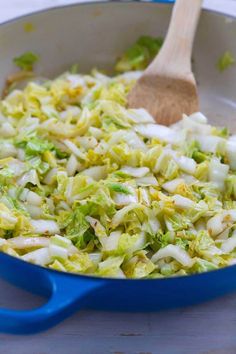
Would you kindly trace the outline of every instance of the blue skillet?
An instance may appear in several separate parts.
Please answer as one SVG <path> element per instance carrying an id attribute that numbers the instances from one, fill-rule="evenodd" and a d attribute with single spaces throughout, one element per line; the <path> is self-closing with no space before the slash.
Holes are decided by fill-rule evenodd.
<path id="1" fill-rule="evenodd" d="M 137 312 L 156 311 L 195 304 L 236 290 L 236 266 L 232 266 L 218 270 L 195 275 L 160 279 L 144 279 L 140 280 L 116 279 L 107 279 L 59 272 L 34 265 L 0 252 L 0 276 L 8 281 L 33 293 L 43 296 L 47 299 L 45 304 L 38 308 L 30 310 L 20 310 L 0 309 L 0 331 L 8 333 L 33 333 L 44 330 L 56 324 L 81 308 L 87 308 L 99 310 Z"/>
<path id="2" fill-rule="evenodd" d="M 0 308 L 0 331 L 7 333 L 32 333 L 44 330 L 56 324 L 74 312 L 82 308 L 113 311 L 158 311 L 171 308 L 195 304 L 236 290 L 236 265 L 219 270 L 190 276 L 148 280 L 108 279 L 59 272 L 31 264 L 0 252 L 0 276 L 6 280 L 33 293 L 41 295 L 46 298 L 44 306 L 30 310 L 13 310 Z M 30 50 L 42 53 L 42 71 L 55 74 L 55 65 L 59 73 L 63 68 L 63 64 L 67 66 L 79 57 L 86 71 L 94 62 L 109 65 L 109 58 L 114 58 L 140 35 L 146 33 L 162 35 L 168 23 L 171 9 L 169 0 L 154 3 L 139 2 L 125 3 L 118 2 L 81 4 L 41 12 L 6 23 L 0 26 L 0 46 L 2 37 L 6 39 L 1 54 L 0 77 L 2 81 L 7 72 L 11 72 L 11 59 L 21 51 Z M 235 23 L 228 29 L 224 16 L 205 11 L 196 42 L 197 50 L 195 55 L 197 74 L 200 81 L 200 86 L 206 98 L 205 92 L 209 91 L 209 86 L 215 88 L 207 99 L 203 109 L 206 114 L 211 113 L 209 107 L 214 107 L 217 112 L 216 118 L 221 119 L 224 115 L 224 124 L 231 126 L 233 94 L 234 83 L 231 78 L 236 71 L 221 76 L 216 72 L 214 60 L 229 43 L 236 29 Z M 77 38 L 79 31 L 74 30 L 75 26 L 81 26 L 82 33 L 87 33 L 89 40 L 81 43 L 82 50 L 78 53 L 72 37 Z M 217 44 L 211 52 L 204 53 L 219 27 L 222 39 L 217 38 Z M 23 33 L 22 28 L 25 22 L 32 22 L 40 30 L 29 34 Z M 96 49 L 96 33 L 103 34 L 104 39 Z M 229 82 L 223 89 L 219 88 L 221 80 Z M 232 51 L 236 50 L 235 41 L 232 41 Z M 66 46 L 66 50 L 61 49 L 60 43 Z M 106 53 L 108 60 L 99 54 Z M 56 30 L 51 32 L 52 23 Z M 113 31 L 107 32 L 110 25 Z M 61 27 L 62 19 L 66 25 Z M 48 40 L 45 42 L 45 32 Z M 207 64 L 206 57 L 211 64 Z M 85 53 L 91 53 L 90 57 Z"/>

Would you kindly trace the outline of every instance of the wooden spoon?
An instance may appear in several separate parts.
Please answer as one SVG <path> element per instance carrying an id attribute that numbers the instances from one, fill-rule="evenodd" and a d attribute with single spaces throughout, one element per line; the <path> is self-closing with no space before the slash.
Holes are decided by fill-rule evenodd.
<path id="1" fill-rule="evenodd" d="M 129 94 L 128 97 L 128 104 L 130 108 L 146 108 L 159 124 L 169 125 L 181 119 L 184 112 L 188 115 L 199 110 L 196 82 L 191 69 L 191 59 L 193 42 L 201 9 L 202 0 L 176 0 L 173 10 L 171 20 L 165 41 L 159 53 L 143 74 Z"/>

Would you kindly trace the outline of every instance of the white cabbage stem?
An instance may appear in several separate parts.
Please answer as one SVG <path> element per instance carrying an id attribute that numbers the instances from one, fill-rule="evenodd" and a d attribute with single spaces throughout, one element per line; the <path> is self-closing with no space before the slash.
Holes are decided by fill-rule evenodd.
<path id="1" fill-rule="evenodd" d="M 190 257 L 188 253 L 180 247 L 176 245 L 169 245 L 163 248 L 162 248 L 158 251 L 152 256 L 151 260 L 155 263 L 159 260 L 163 258 L 169 257 L 173 258 L 184 266 L 187 267 L 192 267 L 194 263 L 194 260 Z"/>

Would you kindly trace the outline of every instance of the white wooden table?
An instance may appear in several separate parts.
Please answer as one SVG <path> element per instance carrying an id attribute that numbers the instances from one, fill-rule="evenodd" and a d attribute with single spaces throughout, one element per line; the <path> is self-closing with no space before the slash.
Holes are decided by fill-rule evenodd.
<path id="1" fill-rule="evenodd" d="M 160 313 L 138 314 L 110 313 L 90 311 L 81 311 L 53 329 L 40 334 L 28 336 L 20 336 L 0 335 L 0 354 L 133 354 L 236 354 L 236 293 L 205 304 L 182 309 L 167 311 Z M 68 3 L 73 3 L 78 1 L 56 0 L 0 0 L 0 22 L 19 15 L 47 7 Z M 23 291 L 15 288 L 0 280 L 0 307 L 29 308 L 39 305 L 42 300 Z M 204 4 L 207 8 L 219 9 L 236 14 L 236 0 L 206 0 Z"/>

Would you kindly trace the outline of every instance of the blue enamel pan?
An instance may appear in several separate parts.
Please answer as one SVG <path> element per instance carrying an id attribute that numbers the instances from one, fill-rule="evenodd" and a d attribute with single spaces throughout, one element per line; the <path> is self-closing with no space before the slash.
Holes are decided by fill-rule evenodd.
<path id="1" fill-rule="evenodd" d="M 213 271 L 197 275 L 153 280 L 154 279 L 130 280 L 106 279 L 58 272 L 27 263 L 2 253 L 0 253 L 0 276 L 8 281 L 33 293 L 41 295 L 47 299 L 45 304 L 38 308 L 30 310 L 20 310 L 0 309 L 0 331 L 10 333 L 33 333 L 44 330 L 56 324 L 76 311 L 82 308 L 87 308 L 99 310 L 137 312 L 156 311 L 195 304 L 236 290 L 236 266 L 231 266 L 217 271 Z"/>
<path id="2" fill-rule="evenodd" d="M 191 276 L 149 280 L 106 279 L 58 272 L 28 263 L 0 252 L 0 276 L 8 281 L 33 293 L 46 297 L 44 306 L 30 310 L 20 310 L 0 309 L 0 331 L 7 333 L 32 333 L 44 330 L 56 324 L 74 312 L 82 308 L 113 311 L 158 311 L 170 308 L 195 304 L 236 290 L 236 265 L 219 270 Z M 164 36 L 167 28 L 171 12 L 171 1 L 159 1 L 154 3 L 140 2 L 108 2 L 81 4 L 48 10 L 5 23 L 0 26 L 0 85 L 3 86 L 6 75 L 13 71 L 12 58 L 29 50 L 40 54 L 40 63 L 37 70 L 48 77 L 57 75 L 74 63 L 79 62 L 81 70 L 85 71 L 96 65 L 100 68 L 108 68 L 112 66 L 116 57 L 142 34 Z M 225 50 L 230 50 L 236 57 L 236 20 L 230 16 L 204 10 L 200 23 L 195 44 L 194 57 L 194 69 L 199 82 L 202 110 L 208 116 L 213 124 L 220 124 L 236 131 L 236 119 L 231 119 L 235 115 L 236 99 L 236 66 L 221 74 L 217 71 L 215 63 Z M 25 23 L 31 23 L 31 31 L 24 31 Z"/>

